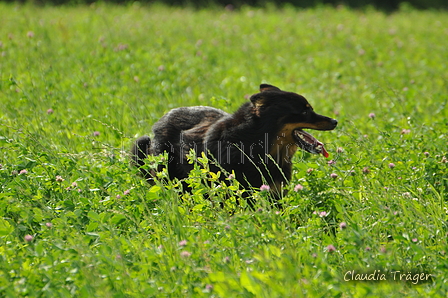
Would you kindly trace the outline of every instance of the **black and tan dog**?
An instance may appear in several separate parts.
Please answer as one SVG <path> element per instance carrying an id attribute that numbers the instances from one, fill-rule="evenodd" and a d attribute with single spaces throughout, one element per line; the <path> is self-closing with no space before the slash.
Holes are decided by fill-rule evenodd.
<path id="1" fill-rule="evenodd" d="M 259 93 L 252 95 L 249 102 L 243 104 L 233 115 L 215 108 L 202 106 L 177 108 L 170 111 L 159 120 L 153 127 L 154 137 L 152 141 L 146 136 L 139 138 L 135 143 L 132 150 L 133 162 L 138 167 L 144 166 L 146 155 L 158 155 L 164 152 L 168 153 L 168 171 L 170 179 L 182 179 L 186 178 L 193 165 L 187 162 L 186 155 L 193 148 L 200 157 L 200 152 L 204 152 L 220 165 L 213 163 L 209 166 L 214 173 L 223 169 L 230 173 L 234 172 L 236 178 L 245 189 L 258 188 L 264 184 L 268 184 L 272 192 L 279 194 L 282 186 L 290 180 L 292 172 L 291 158 L 298 148 L 311 153 L 328 155 L 322 143 L 301 129 L 332 130 L 338 125 L 336 120 L 315 113 L 312 107 L 304 97 L 295 93 L 283 91 L 273 85 L 261 84 Z M 154 173 L 141 168 L 146 179 L 151 180 Z"/>

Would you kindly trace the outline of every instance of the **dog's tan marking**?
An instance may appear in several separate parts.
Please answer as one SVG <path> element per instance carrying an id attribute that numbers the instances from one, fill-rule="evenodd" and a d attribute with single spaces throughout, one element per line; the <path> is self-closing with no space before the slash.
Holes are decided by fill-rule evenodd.
<path id="1" fill-rule="evenodd" d="M 265 100 L 263 99 L 258 99 L 253 103 L 254 107 L 256 116 L 260 117 L 260 108 L 265 105 Z"/>
<path id="2" fill-rule="evenodd" d="M 297 146 L 291 132 L 295 129 L 299 127 L 296 125 L 290 124 L 286 124 L 279 132 L 276 137 L 272 146 L 270 149 L 269 153 L 281 167 L 285 162 L 289 162 L 294 154 L 297 150 Z"/>
<path id="3" fill-rule="evenodd" d="M 258 101 L 255 103 L 255 107 L 258 108 L 259 108 L 264 105 L 264 102 L 262 101 Z"/>

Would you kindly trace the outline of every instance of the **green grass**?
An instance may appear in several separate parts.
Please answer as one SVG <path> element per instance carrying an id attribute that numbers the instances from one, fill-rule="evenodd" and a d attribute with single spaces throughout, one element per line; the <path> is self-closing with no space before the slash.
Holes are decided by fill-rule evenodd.
<path id="1" fill-rule="evenodd" d="M 0 296 L 5 297 L 434 297 L 448 296 L 447 237 L 447 170 L 448 18 L 446 12 L 404 10 L 388 15 L 370 9 L 364 12 L 322 7 L 310 10 L 245 8 L 234 13 L 219 9 L 199 10 L 136 6 L 44 7 L 7 5 L 0 2 Z M 227 193 L 238 195 L 234 188 L 209 189 L 200 181 L 211 178 L 198 168 L 192 175 L 193 194 L 181 194 L 175 184 L 148 186 L 128 165 L 126 153 L 135 137 L 150 133 L 152 124 L 174 106 L 209 105 L 231 112 L 248 99 L 244 96 L 255 93 L 263 81 L 306 96 L 317 112 L 340 120 L 336 131 L 312 133 L 326 144 L 334 164 L 320 156 L 297 153 L 285 211 L 271 210 L 266 202 L 267 193 L 257 193 L 257 211 L 245 210 L 229 203 L 224 210 L 203 199 L 203 192 L 210 192 L 214 200 L 223 199 Z M 433 274 L 434 280 L 416 285 L 393 280 L 393 271 Z M 357 273 L 385 272 L 387 281 L 360 282 L 343 280 L 352 269 Z M 293 191 L 296 184 L 302 184 L 303 190 Z"/>

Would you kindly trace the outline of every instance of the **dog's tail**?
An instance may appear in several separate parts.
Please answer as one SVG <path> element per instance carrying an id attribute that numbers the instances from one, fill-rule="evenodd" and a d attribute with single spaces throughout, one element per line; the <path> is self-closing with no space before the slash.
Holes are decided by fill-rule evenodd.
<path id="1" fill-rule="evenodd" d="M 134 143 L 131 150 L 131 164 L 136 167 L 140 169 L 141 172 L 145 179 L 149 182 L 153 180 L 153 178 L 149 170 L 142 168 L 145 164 L 145 160 L 150 153 L 151 141 L 151 139 L 147 136 L 143 136 L 139 138 L 138 138 Z"/>

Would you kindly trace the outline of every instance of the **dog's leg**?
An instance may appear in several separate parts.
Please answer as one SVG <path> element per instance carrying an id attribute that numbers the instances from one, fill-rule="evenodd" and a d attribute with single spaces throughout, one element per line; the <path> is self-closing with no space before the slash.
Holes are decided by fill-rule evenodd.
<path id="1" fill-rule="evenodd" d="M 133 164 L 138 167 L 140 167 L 144 165 L 144 159 L 148 156 L 150 147 L 151 145 L 151 141 L 149 137 L 147 136 L 143 136 L 139 138 L 138 138 L 133 145 L 131 152 L 132 156 L 131 156 Z"/>
<path id="2" fill-rule="evenodd" d="M 132 164 L 138 168 L 139 168 L 141 172 L 144 177 L 149 183 L 153 183 L 153 174 L 155 174 L 150 172 L 153 172 L 142 168 L 145 164 L 144 160 L 149 154 L 150 149 L 151 145 L 151 141 L 149 137 L 147 136 L 143 136 L 139 138 L 138 138 L 133 145 L 131 151 L 131 164 Z"/>

